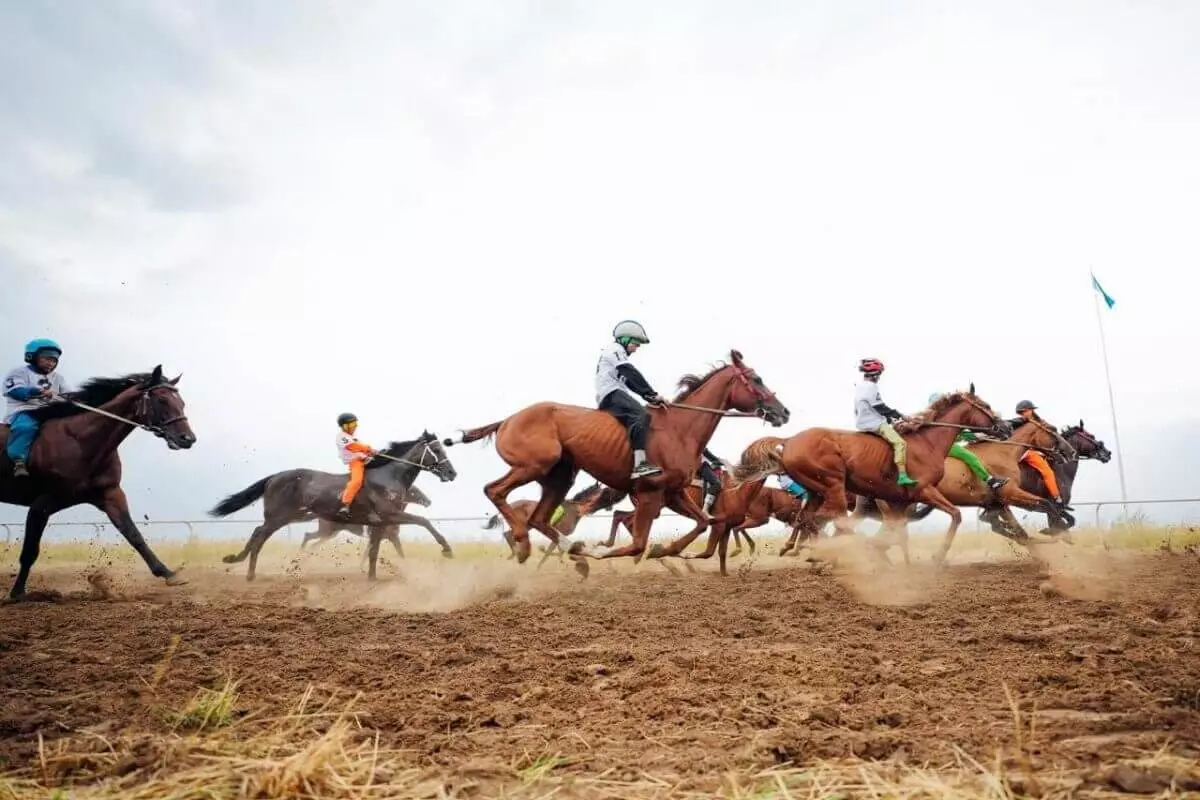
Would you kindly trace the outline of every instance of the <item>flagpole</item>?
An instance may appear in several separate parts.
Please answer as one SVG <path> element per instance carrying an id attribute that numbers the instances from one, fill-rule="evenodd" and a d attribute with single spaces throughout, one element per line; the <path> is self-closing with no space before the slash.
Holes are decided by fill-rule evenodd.
<path id="1" fill-rule="evenodd" d="M 1109 366 L 1102 314 L 1100 308 L 1098 293 L 1093 291 L 1096 314 L 1099 330 L 1102 353 L 1104 364 L 1107 388 L 1110 406 L 1110 412 L 1114 435 L 1118 473 L 1120 484 L 1123 514 L 1128 515 L 1127 502 L 1127 496 L 1122 454 Z"/>

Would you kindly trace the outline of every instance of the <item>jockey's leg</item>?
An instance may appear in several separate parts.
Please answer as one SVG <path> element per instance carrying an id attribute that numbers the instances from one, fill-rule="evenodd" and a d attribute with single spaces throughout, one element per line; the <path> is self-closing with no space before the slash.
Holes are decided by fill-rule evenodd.
<path id="1" fill-rule="evenodd" d="M 616 417 L 627 429 L 631 445 L 634 451 L 634 465 L 631 475 L 633 479 L 660 474 L 663 470 L 647 460 L 646 451 L 649 422 L 647 412 L 632 397 L 623 391 L 613 391 L 605 398 L 600 410 L 606 411 Z"/>
<path id="2" fill-rule="evenodd" d="M 1028 450 L 1021 459 L 1039 472 L 1053 501 L 1057 504 L 1065 507 L 1060 492 L 1056 477 L 1052 469 L 1041 453 L 1034 450 Z"/>
<path id="3" fill-rule="evenodd" d="M 350 477 L 341 497 L 341 507 L 338 512 L 347 516 L 350 512 L 350 506 L 363 485 L 365 474 L 365 462 L 360 459 L 356 459 L 349 464 Z"/>
<path id="4" fill-rule="evenodd" d="M 28 413 L 19 413 L 12 420 L 6 446 L 6 453 L 13 465 L 13 476 L 22 477 L 28 476 L 27 464 L 32 446 L 40 428 L 40 422 Z"/>
<path id="5" fill-rule="evenodd" d="M 889 423 L 885 423 L 877 429 L 877 433 L 891 445 L 893 452 L 893 458 L 898 470 L 897 484 L 904 486 L 911 486 L 917 483 L 908 476 L 906 469 L 906 443 L 894 428 Z"/>
<path id="6" fill-rule="evenodd" d="M 995 477 L 990 474 L 977 456 L 961 443 L 955 442 L 950 449 L 948 455 L 962 461 L 979 480 L 984 483 L 993 491 L 1007 483 L 1008 479 Z"/>
<path id="7" fill-rule="evenodd" d="M 702 505 L 703 510 L 711 517 L 713 507 L 721 491 L 721 482 L 711 467 L 706 461 L 702 461 L 700 468 L 701 475 L 704 486 L 704 501 Z"/>

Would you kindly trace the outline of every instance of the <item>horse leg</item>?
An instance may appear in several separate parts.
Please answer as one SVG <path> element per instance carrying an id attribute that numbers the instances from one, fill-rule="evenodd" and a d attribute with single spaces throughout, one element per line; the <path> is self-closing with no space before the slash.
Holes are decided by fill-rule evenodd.
<path id="1" fill-rule="evenodd" d="M 608 548 L 612 548 L 615 544 L 615 540 L 619 529 L 623 524 L 628 525 L 627 519 L 632 518 L 632 512 L 614 511 L 612 515 L 612 519 L 608 540 L 599 545 Z"/>
<path id="2" fill-rule="evenodd" d="M 446 558 L 452 558 L 453 554 L 450 546 L 427 518 L 405 511 L 388 514 L 388 526 L 412 525 L 421 527 L 427 531 L 442 548 L 442 556 Z M 400 557 L 404 558 L 402 546 L 399 541 L 398 530 L 388 532 L 381 532 L 381 536 L 386 535 L 393 543 Z"/>
<path id="3" fill-rule="evenodd" d="M 257 559 L 263 545 L 272 535 L 287 524 L 287 517 L 280 519 L 268 519 L 254 530 L 241 551 L 237 554 L 227 555 L 222 558 L 223 562 L 228 564 L 239 563 L 249 557 L 249 563 L 247 573 L 247 581 L 253 581 L 255 577 Z"/>
<path id="4" fill-rule="evenodd" d="M 21 552 L 19 558 L 19 571 L 15 582 L 10 592 L 10 599 L 19 599 L 25 595 L 28 576 L 40 553 L 40 542 L 52 511 L 49 503 L 38 500 L 31 505 L 27 515 Z"/>
<path id="5" fill-rule="evenodd" d="M 578 473 L 577 469 L 565 459 L 558 463 L 546 476 L 539 481 L 543 492 L 528 521 L 530 526 L 537 530 L 549 539 L 551 544 L 545 551 L 538 567 L 542 566 L 551 555 L 557 551 L 560 555 L 565 550 L 564 545 L 570 547 L 570 541 L 568 536 L 558 531 L 549 521 L 552 514 L 564 501 Z M 575 559 L 575 569 L 585 579 L 591 569 L 586 563 Z"/>
<path id="6" fill-rule="evenodd" d="M 926 486 L 921 489 L 918 494 L 919 499 L 934 506 L 948 514 L 951 518 L 951 523 L 947 531 L 942 545 L 934 556 L 934 564 L 943 565 L 962 520 L 961 512 L 934 486 Z"/>
<path id="7" fill-rule="evenodd" d="M 664 546 L 657 545 L 652 546 L 647 554 L 648 558 L 661 558 L 667 556 L 677 556 L 710 526 L 708 517 L 700 505 L 693 501 L 688 491 L 685 489 L 672 495 L 667 504 L 673 510 L 691 519 L 696 523 L 693 529 L 683 536 L 670 542 Z M 708 555 L 712 556 L 712 550 L 715 550 L 716 542 L 710 533 Z"/>
<path id="8" fill-rule="evenodd" d="M 102 496 L 89 502 L 107 515 L 112 523 L 142 558 L 154 576 L 165 579 L 168 585 L 179 585 L 187 583 L 162 563 L 150 548 L 132 518 L 125 493 L 118 485 L 105 490 Z"/>
<path id="9" fill-rule="evenodd" d="M 381 532 L 381 527 L 372 525 L 367 527 L 368 545 L 367 554 L 369 563 L 368 572 L 368 581 L 373 582 L 377 580 L 377 575 L 376 571 L 379 552 L 382 537 Z"/>
<path id="10" fill-rule="evenodd" d="M 540 465 L 535 464 L 513 467 L 502 477 L 484 486 L 484 492 L 507 523 L 511 532 L 512 541 L 518 562 L 523 565 L 530 555 L 530 544 L 528 540 L 528 522 L 516 515 L 507 501 L 507 496 L 515 489 L 537 479 L 548 471 Z"/>
<path id="11" fill-rule="evenodd" d="M 603 559 L 619 557 L 633 557 L 638 556 L 645 551 L 652 525 L 664 505 L 664 498 L 661 490 L 651 493 L 639 495 L 633 514 L 632 542 L 628 546 L 612 549 L 585 549 L 580 541 L 571 546 L 570 554 L 596 559 Z"/>

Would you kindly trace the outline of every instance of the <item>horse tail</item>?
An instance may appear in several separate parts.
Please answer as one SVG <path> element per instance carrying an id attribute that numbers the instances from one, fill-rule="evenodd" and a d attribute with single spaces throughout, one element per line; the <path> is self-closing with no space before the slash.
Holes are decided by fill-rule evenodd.
<path id="1" fill-rule="evenodd" d="M 484 530 L 490 530 L 500 526 L 502 523 L 502 515 L 498 513 L 491 516 L 483 527 Z"/>
<path id="2" fill-rule="evenodd" d="M 494 436 L 504 421 L 502 420 L 478 428 L 461 431 L 458 437 L 448 437 L 443 440 L 443 444 L 448 447 L 460 443 L 471 443 L 485 438 L 489 439 Z"/>
<path id="3" fill-rule="evenodd" d="M 785 439 L 778 437 L 769 436 L 758 439 L 745 448 L 738 463 L 732 468 L 735 486 L 782 472 L 781 452 Z"/>
<path id="4" fill-rule="evenodd" d="M 268 483 L 273 476 L 267 476 L 244 489 L 221 500 L 213 509 L 208 512 L 210 516 L 223 517 L 240 510 L 258 500 L 264 495 Z"/>
<path id="5" fill-rule="evenodd" d="M 936 509 L 933 505 L 925 503 L 917 503 L 908 516 L 909 521 L 918 521 L 924 519 L 930 515 Z"/>

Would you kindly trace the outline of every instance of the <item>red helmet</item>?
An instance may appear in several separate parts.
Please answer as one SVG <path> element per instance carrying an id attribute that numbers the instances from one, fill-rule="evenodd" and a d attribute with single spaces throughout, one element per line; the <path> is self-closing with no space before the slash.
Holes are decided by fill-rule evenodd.
<path id="1" fill-rule="evenodd" d="M 872 358 L 866 358 L 861 360 L 858 369 L 865 374 L 869 375 L 882 373 L 884 370 L 884 365 L 880 360 Z"/>

